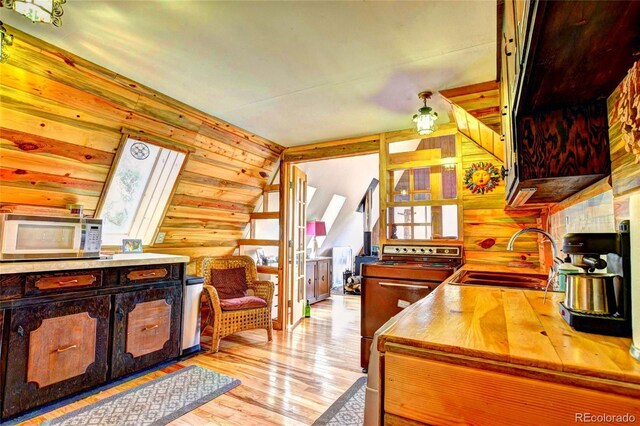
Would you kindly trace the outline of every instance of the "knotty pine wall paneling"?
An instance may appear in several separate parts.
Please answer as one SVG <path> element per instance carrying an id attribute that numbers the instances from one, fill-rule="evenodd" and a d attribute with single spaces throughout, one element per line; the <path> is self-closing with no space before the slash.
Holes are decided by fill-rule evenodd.
<path id="1" fill-rule="evenodd" d="M 492 191 L 484 194 L 472 193 L 470 189 L 464 188 L 462 196 L 463 208 L 463 229 L 464 247 L 466 263 L 475 263 L 540 268 L 540 250 L 538 234 L 534 233 L 528 233 L 521 236 L 515 242 L 514 251 L 507 251 L 507 244 L 513 234 L 523 228 L 540 226 L 540 210 L 505 210 L 505 183 L 501 180 L 499 185 Z M 478 162 L 490 162 L 499 169 L 502 165 L 496 158 L 463 135 L 462 140 L 463 172 Z"/>
<path id="2" fill-rule="evenodd" d="M 81 203 L 88 215 L 94 213 L 122 134 L 130 133 L 133 137 L 175 146 L 189 151 L 188 159 L 160 228 L 166 235 L 164 243 L 148 248 L 152 252 L 184 254 L 194 257 L 232 253 L 267 182 L 275 171 L 284 147 L 234 126 L 18 30 L 9 28 L 14 37 L 8 62 L 0 65 L 0 203 L 64 208 L 68 203 Z"/>

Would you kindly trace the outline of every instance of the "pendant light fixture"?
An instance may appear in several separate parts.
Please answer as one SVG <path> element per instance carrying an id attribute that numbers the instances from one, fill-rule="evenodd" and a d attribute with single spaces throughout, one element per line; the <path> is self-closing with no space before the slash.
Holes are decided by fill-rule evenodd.
<path id="1" fill-rule="evenodd" d="M 0 62 L 2 63 L 6 62 L 8 58 L 7 49 L 8 46 L 12 45 L 13 39 L 13 35 L 9 34 L 6 29 L 0 20 Z"/>
<path id="2" fill-rule="evenodd" d="M 433 94 L 431 91 L 423 91 L 418 94 L 419 99 L 422 99 L 425 105 L 419 109 L 417 114 L 413 115 L 413 120 L 416 124 L 417 130 L 420 135 L 427 135 L 433 133 L 436 129 L 436 121 L 438 117 L 437 113 L 430 107 L 426 106 L 427 99 L 430 99 Z"/>
<path id="3" fill-rule="evenodd" d="M 66 3 L 66 0 L 0 0 L 0 5 L 13 10 L 25 16 L 33 22 L 51 23 L 58 28 L 62 25 L 61 17 L 63 14 L 62 4 Z"/>

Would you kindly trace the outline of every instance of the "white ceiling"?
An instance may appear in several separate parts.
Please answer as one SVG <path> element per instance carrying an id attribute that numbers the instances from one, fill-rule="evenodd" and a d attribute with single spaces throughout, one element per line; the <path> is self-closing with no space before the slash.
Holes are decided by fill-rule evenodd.
<path id="1" fill-rule="evenodd" d="M 0 7 L 0 20 L 102 66 L 238 126 L 286 146 L 290 146 L 412 127 L 411 117 L 421 105 L 416 93 L 426 89 L 440 90 L 496 79 L 496 1 L 354 2 L 232 2 L 172 0 L 135 1 L 69 0 L 64 6 L 63 27 L 33 23 L 12 11 Z M 429 103 L 439 114 L 441 123 L 449 122 L 447 105 L 438 95 Z"/>

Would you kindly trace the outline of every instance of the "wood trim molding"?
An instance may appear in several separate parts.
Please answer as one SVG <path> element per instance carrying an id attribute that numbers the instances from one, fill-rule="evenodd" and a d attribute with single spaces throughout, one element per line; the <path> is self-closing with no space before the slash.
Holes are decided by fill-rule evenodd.
<path id="1" fill-rule="evenodd" d="M 130 137 L 134 139 L 149 143 L 168 149 L 184 153 L 191 153 L 196 151 L 194 147 L 190 147 L 184 144 L 176 142 L 158 135 L 145 131 L 122 127 L 121 132 L 125 137 L 124 141 L 126 142 L 126 138 Z"/>
<path id="2" fill-rule="evenodd" d="M 378 145 L 379 135 L 371 135 L 371 136 L 333 141 L 297 147 L 287 148 L 283 153 L 283 162 L 295 163 L 322 160 L 372 154 L 378 153 Z"/>

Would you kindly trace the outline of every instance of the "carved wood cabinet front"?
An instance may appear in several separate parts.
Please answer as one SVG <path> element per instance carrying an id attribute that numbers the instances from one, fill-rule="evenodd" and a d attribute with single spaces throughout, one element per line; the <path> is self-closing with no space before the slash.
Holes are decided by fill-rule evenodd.
<path id="1" fill-rule="evenodd" d="M 7 357 L 11 363 L 7 369 L 3 416 L 10 416 L 42 404 L 101 383 L 107 379 L 107 361 L 110 311 L 111 304 L 109 295 L 77 300 L 44 304 L 12 310 L 10 326 Z"/>

